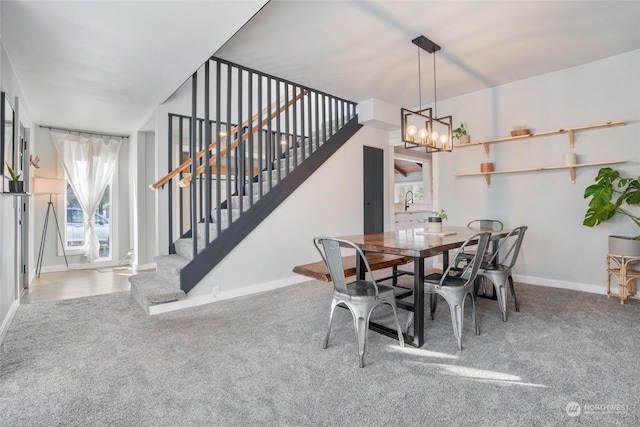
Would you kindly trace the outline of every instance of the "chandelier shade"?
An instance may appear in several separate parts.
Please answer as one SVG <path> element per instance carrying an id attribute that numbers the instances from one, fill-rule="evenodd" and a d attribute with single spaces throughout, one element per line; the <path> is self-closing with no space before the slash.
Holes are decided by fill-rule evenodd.
<path id="1" fill-rule="evenodd" d="M 419 104 L 420 102 L 420 110 L 415 111 L 401 107 L 401 138 L 406 149 L 410 149 L 415 148 L 424 150 L 428 153 L 443 151 L 451 152 L 453 148 L 452 131 L 452 116 L 437 117 L 436 77 L 435 58 L 435 52 L 442 48 L 424 36 L 421 36 L 411 41 L 418 47 Z M 434 65 L 433 69 L 434 83 L 434 109 L 430 108 L 422 109 L 421 83 L 420 72 L 420 50 L 422 49 L 434 55 Z"/>

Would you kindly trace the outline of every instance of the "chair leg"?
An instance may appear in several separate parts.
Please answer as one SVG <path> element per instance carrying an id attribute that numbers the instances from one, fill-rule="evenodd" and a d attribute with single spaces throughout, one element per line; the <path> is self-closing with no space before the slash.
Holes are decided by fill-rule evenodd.
<path id="1" fill-rule="evenodd" d="M 463 322 L 464 300 L 463 296 L 461 304 L 459 304 L 446 298 L 445 299 L 449 305 L 451 315 L 452 325 L 455 337 L 456 337 L 459 350 L 462 350 L 462 338 Z"/>
<path id="2" fill-rule="evenodd" d="M 408 334 L 411 326 L 412 326 L 414 318 L 414 313 L 412 312 L 410 312 L 407 320 L 406 327 L 406 331 Z"/>
<path id="3" fill-rule="evenodd" d="M 358 317 L 355 321 L 358 344 L 359 362 L 359 367 L 362 368 L 364 367 L 364 356 L 366 348 L 366 344 L 368 324 L 367 320 L 362 317 Z"/>
<path id="4" fill-rule="evenodd" d="M 431 320 L 434 320 L 434 314 L 437 307 L 437 295 L 433 293 L 431 293 L 430 296 L 430 306 Z"/>
<path id="5" fill-rule="evenodd" d="M 333 315 L 335 309 L 338 304 L 338 302 L 334 299 L 332 303 L 332 305 L 330 315 L 328 328 L 323 345 L 323 349 L 325 349 L 328 347 L 328 343 L 330 335 L 331 328 Z"/>
<path id="6" fill-rule="evenodd" d="M 506 304 L 506 295 L 505 282 L 500 284 L 494 284 L 494 287 L 499 307 L 502 313 L 503 321 L 505 322 L 507 321 Z"/>
<path id="7" fill-rule="evenodd" d="M 398 335 L 398 338 L 400 342 L 400 346 L 404 348 L 404 338 L 397 315 L 396 305 L 391 302 L 388 303 L 390 304 L 392 308 L 394 313 L 394 318 L 395 318 Z"/>
<path id="8" fill-rule="evenodd" d="M 480 335 L 479 326 L 477 319 L 476 308 L 475 299 L 473 295 L 474 294 L 468 293 L 472 303 L 472 318 L 474 325 L 476 335 Z"/>
<path id="9" fill-rule="evenodd" d="M 508 276 L 508 277 L 511 294 L 514 302 L 515 310 L 517 312 L 519 312 L 519 305 L 516 297 L 513 279 L 511 275 Z M 506 302 L 505 300 L 505 304 L 506 306 Z"/>

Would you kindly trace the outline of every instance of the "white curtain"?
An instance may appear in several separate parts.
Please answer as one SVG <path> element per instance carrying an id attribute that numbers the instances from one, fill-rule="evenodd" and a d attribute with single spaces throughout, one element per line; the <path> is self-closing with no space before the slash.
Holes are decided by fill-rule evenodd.
<path id="1" fill-rule="evenodd" d="M 94 219 L 96 210 L 106 188 L 111 180 L 117 164 L 118 152 L 123 139 L 106 136 L 86 136 L 55 131 L 51 130 L 51 135 L 57 150 L 62 160 L 65 171 L 70 184 L 84 213 L 84 254 L 91 263 L 99 257 L 99 241 L 95 229 Z"/>

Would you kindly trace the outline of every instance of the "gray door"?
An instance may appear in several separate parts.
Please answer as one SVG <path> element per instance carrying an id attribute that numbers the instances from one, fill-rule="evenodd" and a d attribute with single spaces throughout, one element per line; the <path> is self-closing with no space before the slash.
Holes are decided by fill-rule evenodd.
<path id="1" fill-rule="evenodd" d="M 384 232 L 384 153 L 382 149 L 364 146 L 363 149 L 363 175 L 364 193 L 364 234 L 379 233 Z"/>

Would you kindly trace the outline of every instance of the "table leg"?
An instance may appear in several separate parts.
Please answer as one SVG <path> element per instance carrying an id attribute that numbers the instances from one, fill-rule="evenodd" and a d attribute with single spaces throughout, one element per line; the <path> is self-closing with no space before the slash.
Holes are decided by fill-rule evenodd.
<path id="1" fill-rule="evenodd" d="M 424 343 L 424 263 L 424 258 L 416 257 L 414 260 L 414 290 L 413 294 L 414 304 L 414 329 L 412 346 L 421 347 Z"/>
<path id="2" fill-rule="evenodd" d="M 366 267 L 362 258 L 359 254 L 357 254 L 356 271 L 356 277 L 361 280 L 366 280 Z"/>

